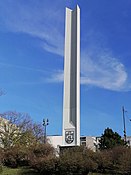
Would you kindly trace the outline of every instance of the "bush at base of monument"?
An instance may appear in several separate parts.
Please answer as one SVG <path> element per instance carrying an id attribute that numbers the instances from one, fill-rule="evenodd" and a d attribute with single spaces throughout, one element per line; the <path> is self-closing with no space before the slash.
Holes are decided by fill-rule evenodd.
<path id="1" fill-rule="evenodd" d="M 83 147 L 73 147 L 73 148 L 66 150 L 60 155 L 59 168 L 60 173 L 61 171 L 61 175 L 71 175 L 75 174 L 80 175 L 86 175 L 91 171 L 95 170 L 97 168 L 97 164 L 93 161 L 91 157 L 95 156 L 93 155 L 95 154 L 91 151 Z"/>
<path id="2" fill-rule="evenodd" d="M 34 148 L 32 150 L 30 153 L 29 158 L 29 162 L 30 166 L 39 172 L 39 173 L 49 175 L 54 173 L 55 171 L 56 157 L 54 153 L 54 149 L 51 145 L 47 144 L 40 144 L 42 145 L 38 145 Z"/>
<path id="3" fill-rule="evenodd" d="M 40 174 L 53 175 L 53 174 L 56 175 L 87 175 L 89 171 L 93 172 L 94 171 L 97 169 L 97 163 L 95 163 L 94 158 L 95 153 L 83 147 L 75 147 L 70 149 L 69 149 L 62 152 L 59 157 L 57 157 L 53 154 L 51 153 L 45 156 L 33 156 L 31 162 L 31 166 L 38 171 L 39 171 Z"/>

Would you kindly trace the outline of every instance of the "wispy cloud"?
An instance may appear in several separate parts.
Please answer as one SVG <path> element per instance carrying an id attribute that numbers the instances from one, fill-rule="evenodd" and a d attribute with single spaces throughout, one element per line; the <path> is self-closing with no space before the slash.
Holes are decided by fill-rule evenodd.
<path id="1" fill-rule="evenodd" d="M 99 52 L 96 54 L 95 55 L 92 49 L 90 52 L 85 53 L 83 52 L 81 57 L 81 83 L 82 85 L 91 86 L 96 86 L 100 88 L 117 91 L 129 91 L 131 90 L 131 86 L 129 82 L 128 83 L 129 79 L 128 74 L 125 67 L 118 59 L 114 57 L 107 51 Z M 48 77 L 48 82 L 56 83 L 57 82 L 62 82 L 64 77 L 62 69 L 60 72 L 60 70 L 58 71 L 53 73 L 49 79 Z"/>
<path id="2" fill-rule="evenodd" d="M 4 1 L 0 1 L 0 23 L 4 30 L 5 29 L 14 32 L 18 32 L 27 34 L 40 39 L 40 46 L 47 51 L 57 54 L 62 56 L 64 51 L 63 44 L 64 46 L 64 7 L 62 1 L 58 0 L 52 5 L 46 0 L 43 2 L 33 0 L 28 2 L 25 4 L 19 1 L 15 1 L 15 3 L 9 0 Z M 96 32 L 89 31 L 84 35 L 88 35 L 86 39 L 83 34 L 82 38 L 84 38 L 82 47 L 81 62 L 81 72 L 82 76 L 81 79 L 81 83 L 88 86 L 89 85 L 116 91 L 122 91 L 127 90 L 128 92 L 131 88 L 128 72 L 125 67 L 119 59 L 111 53 L 110 49 L 107 49 L 105 42 L 105 38 L 104 38 Z M 63 71 L 59 71 L 55 72 L 55 70 L 50 77 L 46 79 L 48 83 L 49 82 L 59 82 L 63 81 Z M 85 48 L 84 45 L 88 45 L 88 48 Z M 38 71 L 44 71 L 40 70 L 34 69 Z M 34 70 L 31 67 L 30 70 Z M 58 8 L 61 6 L 63 8 Z"/>
<path id="3" fill-rule="evenodd" d="M 0 22 L 4 28 L 5 29 L 14 32 L 19 32 L 31 35 L 31 36 L 36 37 L 40 39 L 41 47 L 50 52 L 55 53 L 61 55 L 63 55 L 63 49 L 64 39 L 63 35 L 64 23 L 63 19 L 64 17 L 64 8 L 60 8 L 63 10 L 61 12 L 59 7 L 62 3 L 58 0 L 56 4 L 56 1 L 54 7 L 52 4 L 50 7 L 50 3 L 46 1 L 41 3 L 38 3 L 39 0 L 37 2 L 35 1 L 30 1 L 29 5 L 28 2 L 25 4 L 19 1 L 15 1 L 15 3 L 12 3 L 12 1 L 8 0 L 6 2 L 2 1 L 0 3 Z"/>
<path id="4" fill-rule="evenodd" d="M 57 70 L 59 71 L 55 71 L 50 77 L 46 79 L 47 82 L 52 83 L 58 83 L 59 81 L 59 83 L 62 82 L 63 82 L 64 76 L 64 72 L 61 70 Z"/>
<path id="5" fill-rule="evenodd" d="M 34 67 L 30 67 L 24 66 L 13 64 L 8 63 L 0 62 L 0 69 L 3 70 L 1 69 L 7 70 L 11 72 L 13 71 L 11 70 L 16 70 L 17 72 L 17 74 L 22 71 L 26 75 L 28 75 L 21 79 L 20 80 L 19 75 L 17 79 L 15 79 L 15 78 L 10 81 L 9 79 L 8 81 L 8 85 L 18 86 L 23 85 L 37 85 L 46 83 L 49 81 L 44 77 L 47 77 L 47 75 L 52 77 L 52 74 L 55 72 L 49 69 L 41 69 Z M 37 78 L 30 79 L 26 77 L 28 77 L 28 76 L 32 75 L 32 73 L 36 75 L 38 74 Z M 4 78 L 4 83 L 7 84 L 7 80 L 6 83 Z"/>
<path id="6" fill-rule="evenodd" d="M 44 70 L 36 68 L 35 68 L 24 66 L 13 64 L 8 63 L 0 62 L 0 68 L 7 67 L 5 68 L 19 69 L 23 69 L 25 71 L 31 71 L 36 72 L 47 73 L 50 74 L 48 73 L 52 71 L 48 70 Z"/>
<path id="7" fill-rule="evenodd" d="M 130 90 L 129 84 L 127 88 L 127 83 L 128 75 L 124 66 L 119 60 L 113 57 L 107 52 L 102 52 L 104 53 L 97 53 L 97 55 L 92 54 L 88 55 L 88 53 L 84 55 L 83 56 L 81 67 L 82 67 L 82 74 L 81 83 L 85 85 L 90 85 L 99 87 L 111 90 L 120 91 L 122 91 L 126 89 Z M 94 58 L 95 56 L 95 60 Z"/>

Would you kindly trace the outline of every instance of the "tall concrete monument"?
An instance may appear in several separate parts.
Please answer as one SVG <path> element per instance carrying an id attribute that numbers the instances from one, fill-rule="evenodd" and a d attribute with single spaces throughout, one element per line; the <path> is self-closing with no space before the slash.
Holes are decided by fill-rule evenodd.
<path id="1" fill-rule="evenodd" d="M 64 67 L 64 85 L 63 106 L 63 146 L 79 146 L 80 144 L 80 9 L 78 5 L 77 5 L 76 9 L 72 10 L 68 8 L 66 8 L 66 16 L 65 37 L 65 48 Z"/>

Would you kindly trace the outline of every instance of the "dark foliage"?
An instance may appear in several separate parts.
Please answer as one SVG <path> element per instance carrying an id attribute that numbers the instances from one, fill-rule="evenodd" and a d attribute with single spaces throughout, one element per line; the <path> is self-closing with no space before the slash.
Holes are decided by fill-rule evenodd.
<path id="1" fill-rule="evenodd" d="M 75 147 L 64 151 L 60 156 L 59 160 L 59 164 L 58 168 L 61 175 L 68 174 L 66 175 L 71 175 L 75 174 L 80 175 L 86 175 L 90 172 L 88 171 L 93 171 L 97 169 L 97 165 L 94 160 L 94 155 L 95 153 L 93 151 L 89 150 L 84 147 Z"/>
<path id="2" fill-rule="evenodd" d="M 98 165 L 98 167 L 97 171 L 101 173 L 118 174 L 124 175 L 129 174 L 131 174 L 131 149 L 124 146 L 119 146 L 111 149 L 100 151 L 95 154 L 96 156 L 96 161 Z"/>
<path id="3" fill-rule="evenodd" d="M 104 135 L 103 133 L 99 141 L 100 142 L 99 145 L 99 149 L 101 150 L 108 149 L 118 146 L 122 146 L 120 145 L 124 146 L 124 141 L 121 137 L 117 132 L 113 132 L 113 130 L 109 128 L 107 128 L 106 130 L 105 128 Z"/>
<path id="4" fill-rule="evenodd" d="M 3 138 L 3 144 L 4 142 L 3 148 L 0 149 L 0 165 L 4 164 L 3 165 L 14 168 L 20 166 L 30 166 L 34 170 L 40 174 L 43 175 L 86 175 L 90 172 L 94 172 L 116 174 L 127 175 L 131 174 L 131 148 L 124 146 L 124 142 L 121 138 L 118 133 L 112 131 L 111 129 L 107 128 L 102 136 L 100 140 L 100 151 L 94 152 L 87 148 L 82 146 L 78 147 L 71 147 L 60 152 L 59 156 L 57 157 L 54 149 L 51 145 L 47 143 L 43 143 L 43 134 L 41 126 L 31 123 L 30 120 L 17 120 L 17 115 L 14 122 L 18 121 L 19 127 L 21 127 L 20 133 L 16 125 L 17 123 L 13 124 L 11 121 L 8 126 L 11 127 L 11 133 L 6 130 L 5 134 L 0 133 Z M 11 144 L 8 143 L 10 136 L 12 133 Z"/>

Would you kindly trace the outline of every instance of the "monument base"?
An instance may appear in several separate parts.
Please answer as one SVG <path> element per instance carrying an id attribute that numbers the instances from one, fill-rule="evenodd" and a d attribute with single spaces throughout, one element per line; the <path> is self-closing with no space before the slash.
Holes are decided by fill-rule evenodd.
<path id="1" fill-rule="evenodd" d="M 59 146 L 59 152 L 62 153 L 67 150 L 73 150 L 74 148 L 78 148 L 80 146 Z"/>

